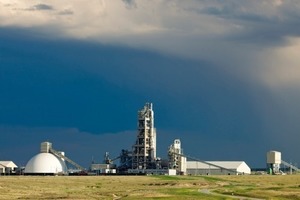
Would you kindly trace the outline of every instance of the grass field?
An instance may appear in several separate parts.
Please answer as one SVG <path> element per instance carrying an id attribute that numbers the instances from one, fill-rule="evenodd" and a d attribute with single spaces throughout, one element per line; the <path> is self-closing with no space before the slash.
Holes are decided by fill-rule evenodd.
<path id="1" fill-rule="evenodd" d="M 0 199 L 95 199 L 186 199 L 259 199 L 300 199 L 300 175 L 273 176 L 265 175 L 252 175 L 250 176 L 44 176 L 0 176 Z"/>

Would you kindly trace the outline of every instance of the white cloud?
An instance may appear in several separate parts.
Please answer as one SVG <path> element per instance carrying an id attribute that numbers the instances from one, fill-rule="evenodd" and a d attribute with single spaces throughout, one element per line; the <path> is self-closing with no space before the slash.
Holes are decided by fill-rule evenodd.
<path id="1" fill-rule="evenodd" d="M 234 23 L 222 21 L 217 17 L 195 13 L 192 8 L 201 8 L 206 6 L 194 0 L 182 3 L 181 1 L 140 1 L 137 3 L 134 1 L 116 1 L 92 0 L 88 3 L 80 1 L 44 1 L 38 4 L 38 1 L 30 0 L 25 2 L 13 1 L 7 7 L 7 1 L 2 0 L 0 6 L 0 15 L 2 19 L 0 25 L 5 26 L 9 25 L 16 26 L 45 26 L 49 25 L 54 26 L 61 32 L 74 37 L 85 38 L 93 38 L 99 40 L 111 40 L 112 42 L 119 38 L 119 42 L 128 43 L 121 37 L 130 35 L 133 39 L 137 35 L 141 35 L 144 37 L 138 38 L 140 42 L 145 38 L 153 36 L 162 37 L 168 41 L 175 40 L 174 37 L 181 39 L 176 42 L 184 41 L 184 37 L 209 38 L 213 38 L 213 36 L 218 36 L 229 33 L 236 27 Z M 67 11 L 74 14 L 71 16 L 62 16 L 58 14 Z M 56 12 L 45 12 L 45 7 L 50 8 L 55 8 Z M 129 5 L 136 5 L 137 9 L 131 10 L 125 8 Z M 44 9 L 28 9 L 31 8 L 40 8 Z M 38 12 L 28 12 L 33 10 Z"/>
<path id="2" fill-rule="evenodd" d="M 300 1 L 294 0 L 263 0 L 244 1 L 230 0 L 224 2 L 217 0 L 205 0 L 201 1 L 195 0 L 184 1 L 178 0 L 164 0 L 154 1 L 142 0 L 138 1 L 130 0 L 91 0 L 87 2 L 79 0 L 67 1 L 53 0 L 29 0 L 25 1 L 9 0 L 0 0 L 0 26 L 13 26 L 39 29 L 50 37 L 70 37 L 108 43 L 126 45 L 139 48 L 146 48 L 164 53 L 177 55 L 195 59 L 206 60 L 222 67 L 226 67 L 234 73 L 262 77 L 264 81 L 266 76 L 260 76 L 261 73 L 273 75 L 273 80 L 280 74 L 280 67 L 276 67 L 278 74 L 269 71 L 275 69 L 269 64 L 276 60 L 276 65 L 292 62 L 284 52 L 294 52 L 296 47 L 286 47 L 286 37 L 300 37 L 299 14 Z M 279 78 L 298 81 L 300 75 L 292 71 L 297 71 L 297 67 L 290 67 L 291 73 Z M 272 77 L 267 77 L 269 84 Z M 296 63 L 298 58 L 293 58 Z"/>

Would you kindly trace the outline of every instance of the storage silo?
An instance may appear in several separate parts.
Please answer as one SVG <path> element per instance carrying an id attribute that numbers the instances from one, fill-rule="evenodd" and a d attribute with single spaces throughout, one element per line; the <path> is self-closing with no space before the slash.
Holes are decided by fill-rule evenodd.
<path id="1" fill-rule="evenodd" d="M 275 151 L 270 151 L 268 152 L 267 153 L 267 172 L 270 174 L 279 174 L 280 172 L 281 156 L 281 152 Z"/>
<path id="2" fill-rule="evenodd" d="M 27 162 L 24 173 L 27 175 L 48 175 L 67 174 L 67 167 L 63 158 L 59 157 L 54 154 L 50 152 L 52 148 L 52 143 L 48 142 L 44 142 L 42 143 L 41 144 L 40 153 L 34 156 Z M 64 155 L 64 152 L 58 152 L 62 155 Z"/>
<path id="3" fill-rule="evenodd" d="M 39 153 L 30 159 L 26 165 L 24 174 L 29 175 L 52 175 L 63 174 L 67 174 L 67 168 L 65 162 L 61 159 L 50 153 Z"/>

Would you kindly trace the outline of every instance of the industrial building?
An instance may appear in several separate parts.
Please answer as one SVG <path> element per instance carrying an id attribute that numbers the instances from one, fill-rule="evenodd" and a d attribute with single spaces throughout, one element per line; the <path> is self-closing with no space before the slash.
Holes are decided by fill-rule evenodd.
<path id="1" fill-rule="evenodd" d="M 168 151 L 169 163 L 169 169 L 175 169 L 178 175 L 179 174 L 184 175 L 186 174 L 187 164 L 187 158 L 183 155 L 183 151 L 181 147 L 181 142 L 179 139 L 175 139 L 173 144 L 171 144 Z"/>
<path id="2" fill-rule="evenodd" d="M 52 143 L 48 142 L 42 142 L 41 145 L 40 153 L 31 158 L 27 163 L 25 169 L 24 174 L 27 175 L 67 175 L 68 173 L 67 167 L 65 162 L 67 161 L 69 163 L 75 166 L 80 170 L 84 170 L 84 168 L 74 162 L 67 157 L 66 157 L 64 152 L 55 150 L 52 147 Z"/>
<path id="3" fill-rule="evenodd" d="M 147 169 L 156 168 L 155 164 L 156 160 L 156 130 L 154 127 L 154 113 L 152 103 L 146 103 L 146 104 L 142 110 L 138 111 L 138 128 L 136 141 L 135 143 L 132 147 L 132 169 L 138 169 L 136 170 Z"/>
<path id="4" fill-rule="evenodd" d="M 105 174 L 116 174 L 116 168 L 117 168 L 116 164 L 113 164 L 113 161 L 115 160 L 111 160 L 109 157 L 109 153 L 107 151 L 104 156 L 104 160 L 103 163 L 94 163 L 93 161 L 90 167 L 90 171 L 96 174 L 96 175 Z M 114 159 L 118 159 L 120 157 L 118 157 Z"/>
<path id="5" fill-rule="evenodd" d="M 175 139 L 168 149 L 168 159 L 162 159 L 156 156 L 156 144 L 157 138 L 156 129 L 154 125 L 154 113 L 152 103 L 146 103 L 142 109 L 137 111 L 137 133 L 135 141 L 130 149 L 122 149 L 120 154 L 116 157 L 110 158 L 109 153 L 105 152 L 103 162 L 99 163 L 92 162 L 88 171 L 67 157 L 64 152 L 52 149 L 52 143 L 48 142 L 41 143 L 41 148 L 40 153 L 31 158 L 26 165 L 24 175 L 68 175 L 75 174 L 84 175 L 91 174 L 95 175 L 108 174 L 143 174 L 176 175 L 226 175 L 232 175 L 251 174 L 251 168 L 243 161 L 206 161 L 185 155 L 182 148 L 180 139 Z M 290 163 L 286 162 L 281 159 L 281 152 L 277 151 L 269 151 L 267 154 L 267 173 L 272 174 L 283 174 L 282 169 L 288 169 L 291 174 L 300 170 Z M 0 161 L 0 174 L 16 171 L 17 166 L 11 161 Z M 66 163 L 70 164 L 76 169 L 67 169 Z M 116 161 L 120 162 L 117 164 L 113 163 Z"/>
<path id="6" fill-rule="evenodd" d="M 25 174 L 28 175 L 36 175 L 40 174 L 41 175 L 49 175 L 66 174 L 67 172 L 67 168 L 65 164 L 61 159 L 50 153 L 39 153 L 30 159 L 25 168 Z"/>
<path id="7" fill-rule="evenodd" d="M 251 170 L 249 166 L 243 161 L 203 161 L 183 154 L 183 150 L 181 147 L 181 142 L 179 139 L 175 139 L 173 144 L 169 148 L 168 154 L 169 158 L 169 169 L 176 169 L 177 174 L 184 175 L 188 174 L 191 175 L 210 175 L 210 174 L 214 175 L 237 174 L 251 174 Z M 188 158 L 191 161 L 187 161 Z"/>
<path id="8" fill-rule="evenodd" d="M 107 151 L 104 157 L 104 164 L 98 163 L 91 164 L 91 170 L 96 173 L 115 173 L 114 168 L 116 166 L 116 173 L 137 174 L 163 174 L 174 175 L 197 174 L 250 174 L 251 170 L 246 163 L 242 161 L 236 162 L 223 161 L 217 162 L 209 162 L 185 156 L 182 148 L 180 139 L 175 139 L 168 149 L 168 159 L 164 160 L 156 157 L 156 130 L 154 126 L 154 112 L 152 103 L 146 103 L 144 107 L 138 111 L 137 124 L 137 134 L 135 143 L 132 147 L 132 151 L 123 149 L 119 156 L 110 160 L 109 155 Z M 119 166 L 113 165 L 113 161 L 118 160 L 118 158 L 120 162 Z M 187 159 L 195 160 L 197 161 L 187 161 Z"/>
<path id="9" fill-rule="evenodd" d="M 168 168 L 168 160 L 162 160 L 156 156 L 156 130 L 154 124 L 154 114 L 153 107 L 152 103 L 146 103 L 142 109 L 138 111 L 137 116 L 137 133 L 135 142 L 130 150 L 123 149 L 120 154 L 120 155 L 115 158 L 111 159 L 108 152 L 105 153 L 104 159 L 104 163 L 93 163 L 90 168 L 92 172 L 97 173 L 114 173 L 116 172 L 120 174 L 160 174 L 177 175 L 177 168 Z M 117 166 L 112 163 L 117 160 L 119 160 L 119 165 Z"/>
<path id="10" fill-rule="evenodd" d="M 236 162 L 221 161 L 217 162 L 209 162 L 189 157 L 184 155 L 180 139 L 175 139 L 168 149 L 168 159 L 162 159 L 156 156 L 156 146 L 157 136 L 154 124 L 154 113 L 152 103 L 146 103 L 142 109 L 137 111 L 137 133 L 135 141 L 130 149 L 122 149 L 120 155 L 111 159 L 107 151 L 104 156 L 103 162 L 99 163 L 92 163 L 88 171 L 67 157 L 66 157 L 64 152 L 59 151 L 52 149 L 52 143 L 48 142 L 41 143 L 41 148 L 40 153 L 31 158 L 26 165 L 24 173 L 26 175 L 59 175 L 74 174 L 74 172 L 97 175 L 104 174 L 141 174 L 180 175 L 191 174 L 195 175 L 202 174 L 250 174 L 251 170 L 244 161 Z M 74 169 L 67 169 L 66 162 L 76 167 Z M 114 164 L 115 161 L 119 161 L 119 164 Z"/>
<path id="11" fill-rule="evenodd" d="M 270 174 L 279 174 L 280 172 L 281 156 L 281 152 L 275 151 L 270 151 L 268 152 L 267 153 L 267 172 Z"/>
<path id="12" fill-rule="evenodd" d="M 187 174 L 194 175 L 238 175 L 251 174 L 251 170 L 249 166 L 243 161 L 207 161 L 203 162 L 195 161 L 187 161 Z"/>
<path id="13" fill-rule="evenodd" d="M 300 169 L 290 163 L 286 162 L 287 161 L 282 160 L 281 156 L 281 152 L 277 151 L 270 151 L 268 152 L 267 153 L 266 159 L 267 161 L 267 173 L 269 174 L 276 175 L 281 174 L 285 174 L 282 169 L 284 169 L 285 172 L 286 170 L 287 169 L 288 169 L 288 173 L 291 174 L 294 172 L 300 172 Z"/>
<path id="14" fill-rule="evenodd" d="M 93 163 L 92 165 L 91 163 L 90 170 L 97 175 L 104 174 L 116 174 L 116 164 L 97 164 Z"/>
<path id="15" fill-rule="evenodd" d="M 12 174 L 14 174 L 15 173 L 18 166 L 12 161 L 0 161 L 0 175 L 7 174 L 7 175 Z"/>
<path id="16" fill-rule="evenodd" d="M 56 150 L 52 148 L 52 143 L 48 142 L 41 143 L 40 153 L 31 158 L 26 165 L 24 173 L 26 175 L 61 175 L 74 174 L 74 172 L 97 175 L 104 174 L 153 174 L 176 175 L 181 175 L 190 174 L 194 175 L 207 174 L 250 174 L 251 170 L 245 162 L 241 161 L 232 162 L 228 161 L 204 161 L 184 155 L 180 139 L 175 139 L 168 149 L 168 159 L 162 159 L 156 156 L 156 146 L 157 136 L 154 124 L 154 113 L 152 103 L 146 103 L 142 109 L 137 111 L 137 133 L 135 141 L 131 147 L 131 149 L 122 149 L 120 155 L 111 159 L 107 151 L 104 156 L 103 162 L 99 163 L 92 162 L 88 171 L 67 157 L 66 157 L 64 152 Z M 66 163 L 71 164 L 75 169 L 67 169 Z M 269 166 L 275 169 L 276 165 L 274 163 Z M 114 164 L 115 160 L 119 162 L 118 164 Z"/>

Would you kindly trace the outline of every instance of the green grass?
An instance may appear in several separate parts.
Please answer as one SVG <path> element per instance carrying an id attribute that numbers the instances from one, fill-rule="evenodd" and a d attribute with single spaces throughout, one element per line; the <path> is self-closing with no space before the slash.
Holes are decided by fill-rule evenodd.
<path id="1" fill-rule="evenodd" d="M 220 181 L 224 181 L 224 179 L 219 177 L 213 176 L 201 176 L 202 178 L 208 181 L 213 182 Z"/>
<path id="2" fill-rule="evenodd" d="M 152 177 L 162 180 L 195 180 L 198 178 L 194 176 L 176 176 L 160 175 L 156 175 L 152 176 Z"/>
<path id="3" fill-rule="evenodd" d="M 208 199 L 208 200 L 229 199 L 229 198 L 211 194 L 206 194 L 202 192 L 198 189 L 194 188 L 170 188 L 166 189 L 162 189 L 160 190 L 163 194 L 164 193 L 171 195 L 172 196 L 166 199 Z M 167 198 L 163 198 L 165 199 Z"/>

